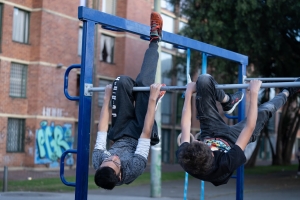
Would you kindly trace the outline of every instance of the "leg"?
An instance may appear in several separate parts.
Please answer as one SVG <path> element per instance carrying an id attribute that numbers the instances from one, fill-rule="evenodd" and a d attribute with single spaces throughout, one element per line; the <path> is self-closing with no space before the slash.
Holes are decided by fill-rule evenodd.
<path id="1" fill-rule="evenodd" d="M 283 106 L 286 103 L 287 99 L 286 95 L 282 93 L 280 93 L 277 95 L 271 100 L 263 104 L 258 107 L 258 115 L 255 129 L 249 143 L 255 141 L 259 135 L 261 131 L 270 118 L 275 114 L 277 110 Z M 246 117 L 245 119 L 235 125 L 231 127 L 231 134 L 235 135 L 236 137 L 237 138 L 246 124 Z"/>
<path id="2" fill-rule="evenodd" d="M 135 118 L 134 103 L 134 95 L 132 91 L 133 86 L 135 85 L 135 81 L 130 78 L 131 77 L 125 76 L 118 76 L 113 83 L 113 90 L 111 102 L 112 102 L 112 123 L 108 136 L 109 139 L 114 141 L 122 137 L 123 135 L 123 131 L 127 125 L 130 121 L 131 120 Z"/>
<path id="3" fill-rule="evenodd" d="M 159 56 L 157 51 L 158 47 L 158 46 L 157 42 L 150 42 L 149 47 L 145 53 L 144 59 L 142 64 L 141 71 L 137 77 L 136 80 L 136 85 L 139 86 L 150 86 L 155 80 L 156 71 L 158 59 Z M 148 101 L 149 101 L 150 92 L 137 92 L 139 93 L 135 93 L 135 100 L 136 98 L 135 107 L 135 113 L 136 119 L 134 123 L 136 134 L 141 135 L 144 124 L 145 117 L 147 110 Z M 151 141 L 153 145 L 159 142 L 157 127 L 156 122 L 155 121 L 153 128 L 151 139 Z"/>
<path id="4" fill-rule="evenodd" d="M 228 127 L 221 117 L 219 113 L 216 105 L 216 101 L 222 102 L 226 94 L 223 90 L 216 90 L 215 87 L 216 82 L 213 77 L 207 74 L 198 76 L 197 85 L 196 107 L 197 109 L 197 118 L 200 122 L 201 126 L 201 132 L 200 139 L 202 140 L 208 137 L 215 137 L 215 133 L 219 132 L 219 131 Z"/>

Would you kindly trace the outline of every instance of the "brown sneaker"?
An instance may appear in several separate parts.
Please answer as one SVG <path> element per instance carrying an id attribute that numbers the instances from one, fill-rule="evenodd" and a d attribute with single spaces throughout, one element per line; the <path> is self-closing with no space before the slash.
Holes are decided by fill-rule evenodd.
<path id="1" fill-rule="evenodd" d="M 161 40 L 162 36 L 163 21 L 161 16 L 160 14 L 156 12 L 152 12 L 151 14 L 150 23 L 150 39 L 151 37 L 150 41 L 153 41 L 151 40 L 155 39 L 159 41 Z"/>

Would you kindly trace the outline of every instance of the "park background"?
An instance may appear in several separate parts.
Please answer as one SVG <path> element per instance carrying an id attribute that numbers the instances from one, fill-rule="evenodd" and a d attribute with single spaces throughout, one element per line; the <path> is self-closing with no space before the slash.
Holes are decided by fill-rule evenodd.
<path id="1" fill-rule="evenodd" d="M 77 17 L 77 6 L 84 6 L 144 24 L 149 24 L 149 16 L 154 7 L 154 0 L 60 0 L 0 0 L 0 78 L 2 82 L 0 97 L 0 172 L 6 166 L 11 171 L 36 171 L 37 176 L 41 171 L 50 171 L 58 169 L 60 156 L 66 149 L 77 149 L 78 103 L 67 100 L 63 92 L 63 75 L 68 66 L 81 61 L 82 23 Z M 297 1 L 279 1 L 273 4 L 268 1 L 261 4 L 253 0 L 247 3 L 239 1 L 234 5 L 227 1 L 220 3 L 205 1 L 182 1 L 188 4 L 172 1 L 160 0 L 161 12 L 164 22 L 164 31 L 183 34 L 189 37 L 250 56 L 248 76 L 288 77 L 300 76 L 297 64 L 299 54 L 299 23 L 296 15 L 286 16 L 299 8 Z M 104 86 L 113 81 L 116 76 L 125 74 L 135 78 L 139 70 L 148 43 L 137 36 L 126 32 L 113 32 L 97 26 L 95 35 L 94 86 Z M 256 153 L 252 160 L 252 164 L 263 161 L 272 164 L 289 164 L 295 161 L 295 151 L 300 144 L 299 121 L 299 104 L 295 98 L 289 105 L 292 112 L 289 117 L 295 126 L 291 128 L 286 125 L 279 132 L 284 143 L 278 143 L 278 130 L 280 119 L 286 112 L 279 111 L 262 135 L 258 144 L 253 146 Z M 162 163 L 176 165 L 177 136 L 180 132 L 180 118 L 183 101 L 181 92 L 173 91 L 167 93 L 162 101 L 161 112 L 161 133 Z M 177 49 L 170 44 L 162 43 L 160 56 L 161 66 L 161 83 L 182 86 L 186 84 L 185 51 Z M 237 66 L 232 63 L 224 63 L 209 57 L 208 73 L 214 75 L 219 83 L 234 83 L 237 78 Z M 95 141 L 99 113 L 101 108 L 103 93 L 93 94 L 91 137 L 91 150 Z M 79 96 L 80 71 L 70 72 L 69 83 L 70 94 Z M 201 55 L 194 53 L 192 57 L 192 67 L 190 74 L 193 80 L 201 73 Z M 76 168 L 76 155 L 71 155 L 66 158 L 66 164 L 71 169 Z M 195 119 L 192 124 L 192 134 L 199 133 L 199 124 Z M 266 96 L 272 96 L 277 90 L 269 90 Z M 231 124 L 236 122 L 224 117 L 224 120 Z M 286 152 L 279 151 L 279 147 L 290 150 Z M 255 24 L 261 28 L 256 33 Z M 290 23 L 284 23 L 284 15 Z M 284 44 L 284 36 L 290 36 Z M 233 24 L 236 30 L 229 29 Z M 257 43 L 266 44 L 260 47 Z M 254 38 L 259 42 L 253 43 Z M 267 36 L 269 41 L 263 40 Z M 196 16 L 204 18 L 199 20 Z M 272 19 L 269 23 L 265 21 Z M 208 23 L 204 19 L 212 22 Z M 239 35 L 234 34 L 239 31 Z"/>

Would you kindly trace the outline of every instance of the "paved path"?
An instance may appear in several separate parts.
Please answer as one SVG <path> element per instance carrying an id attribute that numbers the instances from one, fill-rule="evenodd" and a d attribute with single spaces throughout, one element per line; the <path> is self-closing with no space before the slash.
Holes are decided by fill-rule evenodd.
<path id="1" fill-rule="evenodd" d="M 244 192 L 244 200 L 261 200 L 259 199 L 268 200 L 300 200 L 300 177 L 295 176 L 295 172 L 286 172 L 282 171 L 275 174 L 274 173 L 267 175 L 245 175 Z M 162 197 L 158 198 L 150 198 L 150 185 L 146 184 L 145 185 L 131 186 L 133 185 L 117 187 L 111 191 L 100 189 L 88 191 L 88 200 L 148 200 L 152 199 L 167 200 L 182 200 L 183 198 L 184 180 L 178 180 L 176 181 L 162 182 Z M 7 192 L 5 193 L 0 193 L 0 200 L 64 200 L 75 199 L 75 193 L 53 193 L 31 192 Z M 228 184 L 222 186 L 216 187 L 209 183 L 205 183 L 205 199 L 214 200 L 232 200 L 236 199 L 236 188 L 235 179 L 231 179 Z M 200 200 L 200 181 L 189 177 L 187 197 L 188 200 Z M 169 166 L 168 171 L 176 171 L 176 166 Z"/>

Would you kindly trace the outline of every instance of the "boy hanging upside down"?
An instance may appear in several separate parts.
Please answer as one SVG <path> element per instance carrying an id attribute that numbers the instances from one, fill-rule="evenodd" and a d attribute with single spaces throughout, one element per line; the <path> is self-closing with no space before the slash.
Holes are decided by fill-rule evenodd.
<path id="1" fill-rule="evenodd" d="M 163 22 L 161 16 L 154 11 L 151 15 L 150 25 L 151 24 L 149 48 L 146 50 L 141 70 L 135 81 L 127 76 L 120 76 L 116 78 L 112 85 L 106 86 L 104 101 L 100 115 L 96 142 L 92 157 L 93 166 L 96 170 L 94 178 L 95 183 L 100 187 L 111 190 L 117 185 L 128 184 L 132 182 L 140 175 L 141 175 L 146 167 L 150 144 L 154 145 L 160 142 L 157 131 L 157 126 L 154 119 L 155 115 L 156 106 L 158 102 L 163 96 L 165 92 L 160 92 L 161 84 L 156 83 L 154 84 L 158 59 L 158 43 L 161 39 Z M 134 86 L 150 86 L 150 92 L 133 92 Z M 112 101 L 112 113 L 111 128 L 107 135 L 109 120 L 109 102 Z M 106 143 L 107 137 L 114 142 L 109 150 L 106 149 Z"/>
<path id="2" fill-rule="evenodd" d="M 234 125 L 230 126 L 225 123 L 218 112 L 216 105 L 216 101 L 220 101 L 224 111 L 230 114 L 242 99 L 243 95 L 240 91 L 232 95 L 227 94 L 222 90 L 218 90 L 214 87 L 217 83 L 212 76 L 206 74 L 199 76 L 197 82 L 192 82 L 188 84 L 186 89 L 184 106 L 182 112 L 181 127 L 182 129 L 181 144 L 176 153 L 179 162 L 183 169 L 192 176 L 201 180 L 208 181 L 217 186 L 227 183 L 235 170 L 246 162 L 244 151 L 248 143 L 255 141 L 266 123 L 276 111 L 284 105 L 288 97 L 300 91 L 300 88 L 286 88 L 271 100 L 257 107 L 258 92 L 262 82 L 258 80 L 252 80 L 249 85 L 250 95 L 250 103 L 247 116 L 244 120 Z M 192 94 L 196 92 L 196 98 L 197 118 L 201 124 L 201 133 L 197 140 L 190 143 L 191 109 L 191 102 Z M 300 81 L 299 77 L 296 81 Z"/>

